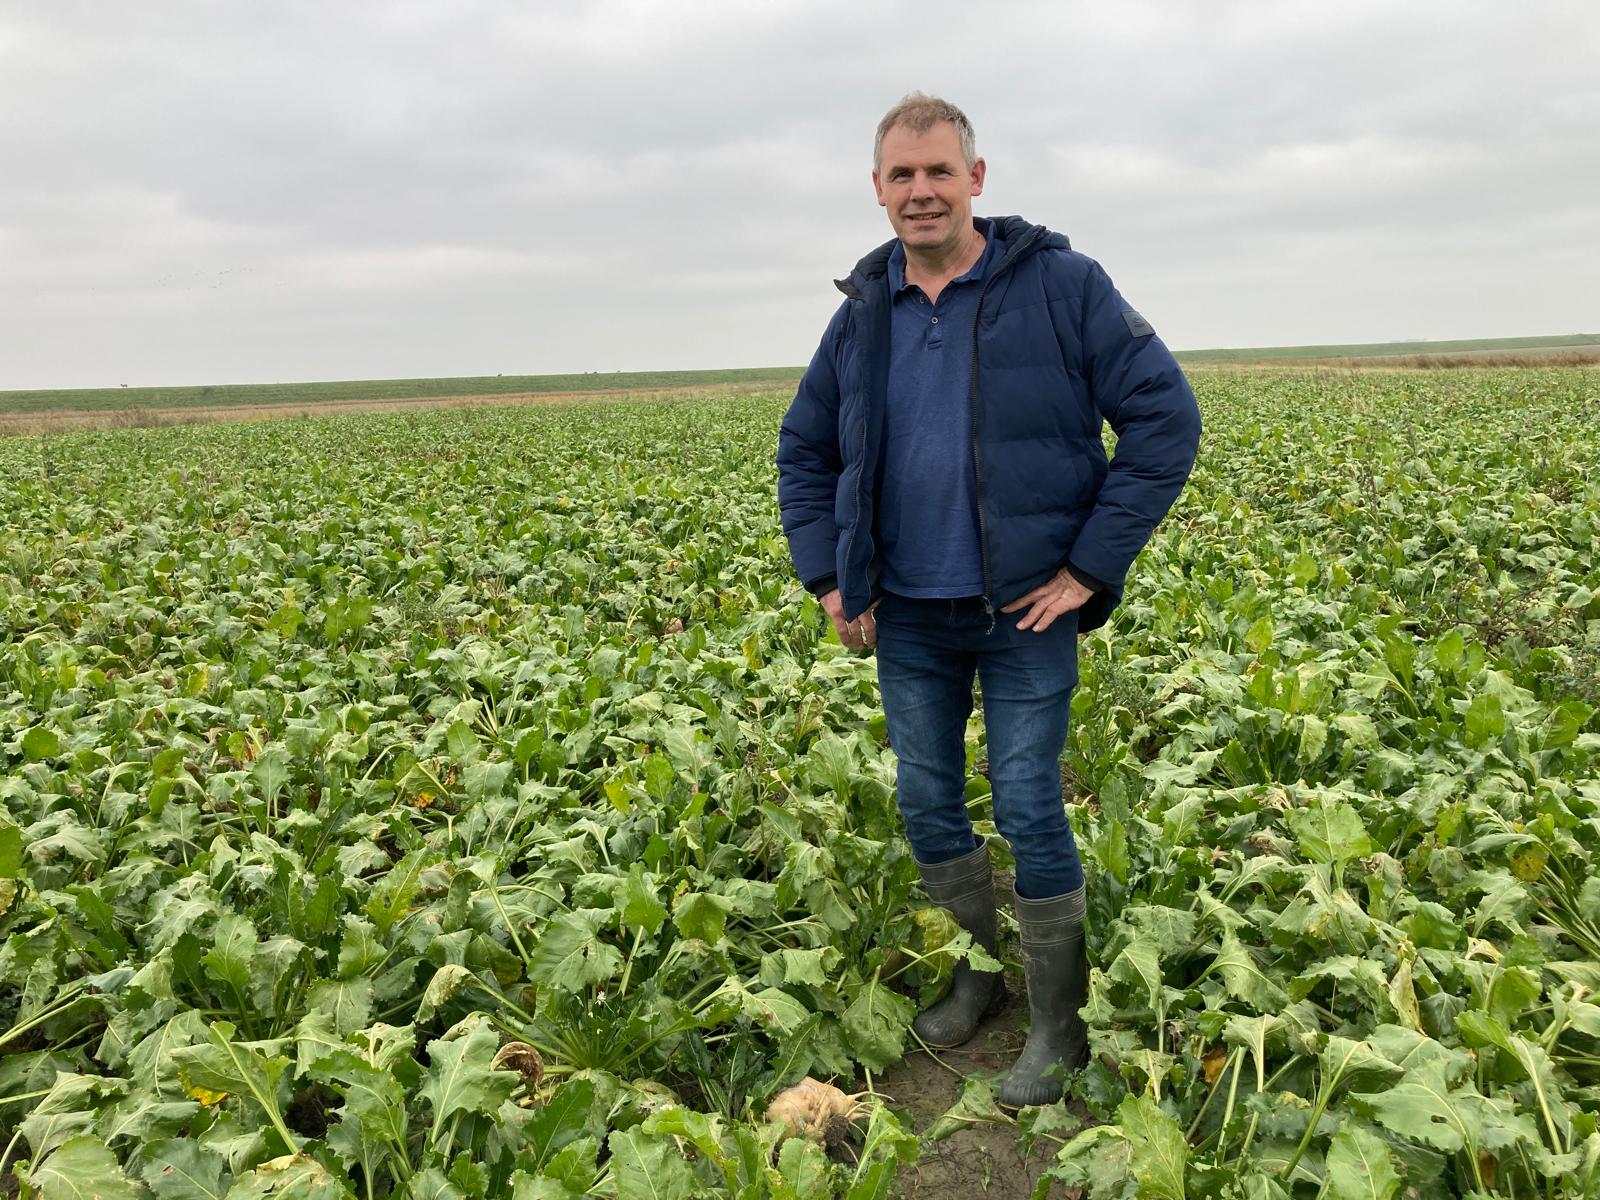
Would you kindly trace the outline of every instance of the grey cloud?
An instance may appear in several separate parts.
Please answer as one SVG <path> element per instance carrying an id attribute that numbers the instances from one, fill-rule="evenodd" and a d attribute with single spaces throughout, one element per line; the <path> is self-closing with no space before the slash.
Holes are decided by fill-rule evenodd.
<path id="1" fill-rule="evenodd" d="M 973 115 L 992 174 L 978 212 L 1017 211 L 1070 233 L 1179 346 L 1600 330 L 1591 293 L 1600 234 L 1600 88 L 1590 79 L 1600 14 L 1580 2 L 1511 7 L 1485 3 L 1016 4 L 979 9 L 936 0 L 878 5 L 392 3 L 235 5 L 172 0 L 150 5 L 27 3 L 0 14 L 0 261 L 13 285 L 1 293 L 0 387 L 803 363 L 838 297 L 828 281 L 890 232 L 868 186 L 872 124 L 909 87 L 945 92 Z"/>

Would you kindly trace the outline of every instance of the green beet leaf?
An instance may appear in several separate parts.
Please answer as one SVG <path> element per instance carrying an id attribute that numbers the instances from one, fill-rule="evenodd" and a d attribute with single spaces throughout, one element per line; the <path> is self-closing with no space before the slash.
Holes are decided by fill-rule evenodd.
<path id="1" fill-rule="evenodd" d="M 756 990 L 749 989 L 737 977 L 731 977 L 721 990 L 736 999 L 740 1011 L 758 1026 L 775 1036 L 790 1034 L 797 1030 L 811 1014 L 797 999 L 777 987 L 767 987 Z"/>
<path id="2" fill-rule="evenodd" d="M 913 1002 L 874 980 L 857 988 L 855 997 L 842 1016 L 842 1022 L 852 1052 L 863 1065 L 875 1072 L 902 1058 L 906 1032 L 917 1011 Z"/>
<path id="3" fill-rule="evenodd" d="M 1181 1126 L 1147 1094 L 1126 1097 L 1117 1109 L 1118 1123 L 1126 1135 L 1131 1149 L 1131 1169 L 1140 1186 L 1141 1195 L 1171 1200 L 1186 1200 L 1185 1177 L 1188 1149 Z"/>
<path id="4" fill-rule="evenodd" d="M 567 993 L 577 993 L 615 977 L 622 967 L 622 953 L 617 947 L 601 939 L 600 932 L 614 916 L 611 909 L 579 909 L 560 915 L 544 927 L 530 955 L 528 974 L 535 982 Z"/>
<path id="5" fill-rule="evenodd" d="M 1318 1199 L 1323 1200 L 1394 1200 L 1403 1184 L 1389 1155 L 1389 1142 L 1354 1122 L 1346 1122 L 1333 1137 Z"/>
<path id="6" fill-rule="evenodd" d="M 1298 840 L 1301 851 L 1309 861 L 1332 864 L 1340 868 L 1354 859 L 1371 853 L 1376 849 L 1354 808 L 1346 801 L 1322 799 L 1303 809 L 1292 810 L 1288 815 L 1288 824 Z"/>
<path id="7" fill-rule="evenodd" d="M 1469 1086 L 1450 1086 L 1441 1064 L 1434 1060 L 1408 1071 L 1403 1081 L 1379 1093 L 1351 1093 L 1351 1105 L 1392 1132 L 1449 1153 L 1465 1150 L 1474 1155 L 1480 1148 L 1510 1145 L 1520 1136 L 1537 1142 L 1537 1130 L 1517 1116 L 1511 1102 L 1496 1103 Z"/>
<path id="8" fill-rule="evenodd" d="M 34 727 L 23 734 L 20 740 L 21 748 L 26 759 L 30 762 L 37 762 L 57 756 L 60 751 L 60 736 L 53 730 L 42 727 Z"/>
<path id="9" fill-rule="evenodd" d="M 22 830 L 17 826 L 0 821 L 0 879 L 10 880 L 21 878 L 23 862 L 23 839 Z M 4 906 L 0 906 L 2 912 Z"/>
<path id="10" fill-rule="evenodd" d="M 1159 946 L 1154 938 L 1141 933 L 1131 940 L 1111 963 L 1107 973 L 1110 978 L 1135 985 L 1152 1010 L 1157 1006 L 1163 985 Z"/>
<path id="11" fill-rule="evenodd" d="M 395 1157 L 406 1160 L 408 1126 L 405 1091 L 393 1073 L 347 1056 L 339 1061 L 326 1061 L 318 1076 L 329 1081 L 344 1098 L 344 1103 L 337 1111 L 338 1121 L 326 1134 L 327 1145 L 350 1167 L 358 1165 L 369 1178 L 381 1171 L 393 1174 Z"/>
<path id="12" fill-rule="evenodd" d="M 607 1143 L 616 1183 L 617 1200 L 688 1200 L 698 1187 L 694 1174 L 671 1137 L 651 1138 L 639 1129 L 610 1133 Z"/>
<path id="13" fill-rule="evenodd" d="M 777 1179 L 772 1183 L 774 1200 L 827 1200 L 830 1194 L 828 1182 L 828 1158 L 821 1146 L 803 1138 L 792 1137 L 784 1140 L 778 1152 L 776 1169 Z"/>
<path id="14" fill-rule="evenodd" d="M 171 1057 L 186 1088 L 247 1097 L 265 1114 L 291 1152 L 298 1150 L 298 1144 L 286 1125 L 281 1106 L 282 1083 L 291 1060 L 279 1052 L 287 1040 L 254 1044 L 233 1042 L 235 1027 L 227 1022 L 215 1022 L 209 1026 L 207 1043 L 175 1049 Z"/>
<path id="15" fill-rule="evenodd" d="M 219 920 L 212 937 L 212 947 L 201 960 L 209 977 L 234 990 L 235 994 L 242 997 L 250 985 L 251 966 L 258 940 L 255 927 L 246 917 L 235 913 L 226 913 Z"/>
<path id="16" fill-rule="evenodd" d="M 417 1095 L 432 1106 L 433 1123 L 427 1139 L 429 1146 L 436 1143 L 447 1119 L 459 1113 L 472 1112 L 493 1115 L 509 1097 L 520 1082 L 515 1072 L 492 1069 L 492 1062 L 501 1042 L 493 1027 L 482 1018 L 470 1017 L 440 1039 L 427 1043 L 429 1066 Z"/>
<path id="17" fill-rule="evenodd" d="M 535 1168 L 542 1168 L 560 1151 L 579 1140 L 588 1128 L 596 1094 L 595 1085 L 589 1078 L 578 1078 L 562 1083 L 537 1111 L 523 1131 Z"/>
<path id="18" fill-rule="evenodd" d="M 101 1098 L 124 1084 L 122 1080 L 110 1080 L 90 1075 L 63 1071 L 57 1073 L 48 1094 L 39 1100 L 19 1127 L 37 1161 L 68 1140 L 91 1129 Z"/>
<path id="19" fill-rule="evenodd" d="M 364 1027 L 369 1023 L 373 1006 L 374 989 L 370 980 L 358 979 L 325 980 L 313 985 L 308 994 L 307 1005 L 310 1010 L 328 1013 L 332 1017 L 334 1025 L 340 1034 L 350 1033 Z"/>
<path id="20" fill-rule="evenodd" d="M 723 940 L 727 918 L 733 911 L 733 902 L 725 897 L 702 892 L 691 892 L 684 895 L 675 906 L 673 917 L 674 923 L 683 936 L 702 940 L 713 946 Z"/>
<path id="21" fill-rule="evenodd" d="M 622 921 L 629 929 L 642 928 L 649 935 L 656 934 L 667 919 L 668 910 L 659 898 L 654 876 L 647 873 L 641 863 L 635 863 L 630 866 L 622 894 Z"/>
<path id="22" fill-rule="evenodd" d="M 162 1098 L 159 1092 L 140 1089 L 100 1110 L 93 1132 L 109 1145 L 140 1146 L 159 1139 L 174 1136 L 184 1131 L 199 1113 L 201 1106 L 193 1100 L 171 1100 Z"/>
<path id="23" fill-rule="evenodd" d="M 1220 973 L 1230 994 L 1254 1006 L 1258 1012 L 1269 1013 L 1281 1010 L 1288 998 L 1281 987 L 1265 973 L 1239 938 L 1229 931 L 1222 935 L 1222 945 L 1208 971 L 1214 969 Z"/>
<path id="24" fill-rule="evenodd" d="M 81 1135 L 67 1140 L 34 1169 L 31 1183 L 40 1189 L 43 1200 L 137 1200 L 141 1192 L 126 1177 L 113 1154 L 105 1144 L 93 1136 Z"/>
<path id="25" fill-rule="evenodd" d="M 467 1200 L 467 1196 L 445 1171 L 437 1166 L 428 1166 L 414 1174 L 399 1193 L 403 1200 Z"/>
<path id="26" fill-rule="evenodd" d="M 408 853 L 385 874 L 374 887 L 365 909 L 382 937 L 405 914 L 421 886 L 423 873 L 438 862 L 440 857 L 437 852 L 418 849 Z"/>
<path id="27" fill-rule="evenodd" d="M 511 1200 L 582 1200 L 583 1192 L 571 1188 L 562 1180 L 543 1175 L 531 1175 L 519 1169 L 510 1178 Z"/>
<path id="28" fill-rule="evenodd" d="M 225 1159 L 221 1154 L 189 1137 L 174 1137 L 146 1144 L 137 1156 L 138 1174 L 159 1200 L 221 1200 L 231 1185 L 232 1179 Z"/>
<path id="29" fill-rule="evenodd" d="M 598 1171 L 598 1141 L 592 1136 L 584 1135 L 566 1145 L 550 1157 L 544 1165 L 542 1173 L 546 1178 L 558 1181 L 571 1193 L 581 1196 L 593 1187 Z"/>
<path id="30" fill-rule="evenodd" d="M 1484 691 L 1473 697 L 1465 712 L 1463 723 L 1467 744 L 1475 747 L 1482 746 L 1487 742 L 1504 734 L 1506 726 L 1506 718 L 1499 696 Z"/>

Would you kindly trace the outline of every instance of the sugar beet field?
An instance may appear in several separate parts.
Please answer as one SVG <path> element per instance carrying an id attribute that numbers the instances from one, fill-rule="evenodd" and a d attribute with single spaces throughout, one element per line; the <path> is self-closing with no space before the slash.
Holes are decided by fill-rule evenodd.
<path id="1" fill-rule="evenodd" d="M 1092 1058 L 1065 1104 L 1001 1114 L 983 1061 L 919 1051 L 907 1025 L 967 943 L 922 897 L 898 820 L 872 659 L 843 650 L 790 575 L 776 513 L 772 451 L 787 395 L 768 393 L 116 431 L 0 441 L 0 1137 L 8 1192 L 57 1197 L 655 1200 L 924 1196 L 1252 1197 L 1600 1197 L 1600 473 L 1600 373 L 1586 371 L 1322 372 L 1197 373 L 1207 432 L 1192 484 L 1143 556 L 1113 625 L 1086 638 L 1062 785 L 1088 872 Z M 809 1075 L 855 1096 L 852 1112 L 803 1130 L 762 1120 L 774 1095 Z M 983 738 L 969 730 L 973 814 L 989 817 Z M 1014 996 L 1022 987 L 1010 940 L 1001 946 Z"/>

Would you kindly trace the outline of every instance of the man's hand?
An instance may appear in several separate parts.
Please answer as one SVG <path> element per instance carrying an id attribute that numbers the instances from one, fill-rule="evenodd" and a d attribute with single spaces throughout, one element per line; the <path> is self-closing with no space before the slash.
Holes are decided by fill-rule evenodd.
<path id="1" fill-rule="evenodd" d="M 841 596 L 837 588 L 819 597 L 820 603 L 832 621 L 841 643 L 852 650 L 875 648 L 877 641 L 877 631 L 873 611 L 877 605 L 877 600 L 852 623 L 845 620 Z"/>
<path id="2" fill-rule="evenodd" d="M 1076 580 L 1066 568 L 1062 568 L 1055 577 L 1003 608 L 1003 612 L 1010 613 L 1025 607 L 1029 609 L 1017 626 L 1019 629 L 1042 633 L 1060 616 L 1078 609 L 1095 593 Z"/>

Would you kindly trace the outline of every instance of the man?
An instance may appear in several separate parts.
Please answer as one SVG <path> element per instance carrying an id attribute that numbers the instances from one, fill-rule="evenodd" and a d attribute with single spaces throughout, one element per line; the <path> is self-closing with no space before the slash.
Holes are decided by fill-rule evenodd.
<path id="1" fill-rule="evenodd" d="M 1020 929 L 1030 1013 L 1028 1042 L 998 1093 L 1007 1107 L 1054 1102 L 1062 1096 L 1064 1076 L 1087 1060 L 1084 876 L 1059 789 L 1059 765 L 1077 673 L 1076 637 L 1108 620 L 1133 560 L 1179 493 L 1192 467 L 1200 432 L 1197 406 L 1181 371 L 1148 322 L 1125 303 L 1097 262 L 1071 250 L 1066 237 L 1015 217 L 974 219 L 986 172 L 965 114 L 943 101 L 914 92 L 885 116 L 877 129 L 872 183 L 897 237 L 863 258 L 839 287 L 844 294 L 782 424 L 777 458 L 782 518 L 796 572 L 829 615 L 845 646 L 876 649 L 883 706 L 898 765 L 897 800 L 926 889 L 992 956 L 998 925 L 987 845 L 973 832 L 964 800 L 964 739 L 976 674 L 981 684 L 995 822 L 1016 857 L 1014 909 Z M 958 1046 L 1006 1000 L 1002 978 L 960 963 L 947 996 L 916 1019 L 915 1031 L 930 1047 Z M 1103 420 L 1118 434 L 1115 458 L 1108 464 L 1101 437 Z"/>

